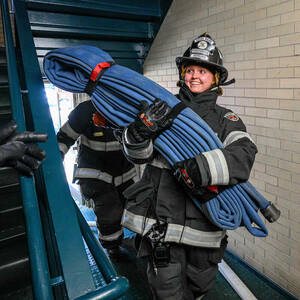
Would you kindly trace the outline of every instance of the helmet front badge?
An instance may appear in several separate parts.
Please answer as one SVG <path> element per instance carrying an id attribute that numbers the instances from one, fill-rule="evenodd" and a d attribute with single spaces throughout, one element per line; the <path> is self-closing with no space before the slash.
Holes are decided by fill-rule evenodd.
<path id="1" fill-rule="evenodd" d="M 206 49 L 208 45 L 207 42 L 202 40 L 202 41 L 199 42 L 197 46 L 199 49 Z"/>

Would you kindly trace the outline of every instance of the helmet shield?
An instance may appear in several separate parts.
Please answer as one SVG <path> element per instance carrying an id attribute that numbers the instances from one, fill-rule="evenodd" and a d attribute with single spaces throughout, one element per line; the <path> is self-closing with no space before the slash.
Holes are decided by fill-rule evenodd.
<path id="1" fill-rule="evenodd" d="M 223 65 L 223 56 L 220 50 L 216 46 L 215 41 L 207 34 L 203 34 L 197 38 L 193 41 L 191 45 L 184 53 L 182 57 L 177 57 L 176 62 L 179 72 L 180 80 L 181 78 L 181 72 L 182 66 L 195 65 L 201 65 L 209 70 L 213 73 L 218 72 L 220 75 L 220 84 L 224 83 L 228 77 L 228 73 L 227 69 Z"/>

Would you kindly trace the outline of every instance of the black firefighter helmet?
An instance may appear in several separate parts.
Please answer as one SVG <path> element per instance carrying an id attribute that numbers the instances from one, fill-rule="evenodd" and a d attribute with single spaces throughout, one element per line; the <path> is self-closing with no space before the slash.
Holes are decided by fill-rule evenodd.
<path id="1" fill-rule="evenodd" d="M 200 65 L 210 70 L 214 75 L 217 71 L 219 74 L 219 84 L 222 85 L 226 80 L 228 76 L 228 71 L 223 65 L 223 56 L 220 50 L 216 46 L 215 42 L 206 32 L 197 38 L 193 40 L 191 45 L 184 53 L 182 57 L 177 57 L 176 62 L 179 73 L 180 80 L 183 80 L 182 75 L 182 66 L 195 65 Z"/>

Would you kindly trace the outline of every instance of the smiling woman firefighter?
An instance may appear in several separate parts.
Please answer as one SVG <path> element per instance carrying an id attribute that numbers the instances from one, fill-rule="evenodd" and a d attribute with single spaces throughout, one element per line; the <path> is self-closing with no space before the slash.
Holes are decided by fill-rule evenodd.
<path id="1" fill-rule="evenodd" d="M 226 82 L 228 75 L 227 69 L 223 66 L 223 58 L 213 39 L 206 32 L 194 40 L 183 56 L 176 59 L 180 79 L 178 83 L 180 90 L 177 96 L 181 101 L 182 107 L 189 107 L 196 113 L 212 128 L 224 145 L 224 149 L 216 149 L 198 154 L 193 158 L 178 162 L 172 167 L 163 156 L 153 149 L 153 141 L 161 132 L 169 127 L 174 117 L 174 111 L 162 99 L 157 99 L 150 106 L 146 103 L 143 104 L 135 121 L 124 130 L 122 139 L 125 154 L 130 161 L 137 164 L 146 164 L 142 179 L 127 189 L 124 194 L 128 201 L 122 219 L 122 224 L 137 233 L 136 244 L 139 256 L 146 256 L 148 260 L 147 275 L 154 299 L 166 300 L 201 299 L 213 286 L 218 269 L 218 264 L 222 259 L 227 243 L 226 232 L 212 224 L 196 206 L 189 196 L 197 197 L 198 201 L 209 201 L 228 186 L 248 180 L 257 149 L 240 118 L 230 110 L 216 104 L 218 96 L 222 94 L 222 85 L 233 84 L 234 80 Z"/>

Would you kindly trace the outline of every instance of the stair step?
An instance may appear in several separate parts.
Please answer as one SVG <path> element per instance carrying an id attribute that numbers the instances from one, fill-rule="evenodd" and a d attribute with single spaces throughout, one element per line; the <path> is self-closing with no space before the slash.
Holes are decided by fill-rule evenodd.
<path id="1" fill-rule="evenodd" d="M 23 288 L 29 285 L 31 280 L 31 275 L 28 254 L 27 248 L 24 244 L 24 241 L 19 241 L 13 246 L 7 247 L 1 249 L 0 256 L 0 294 L 3 294 L 11 292 L 17 289 Z"/>
<path id="2" fill-rule="evenodd" d="M 6 186 L 0 187 L 0 211 L 6 210 L 17 206 L 21 206 L 22 205 L 21 196 L 20 185 L 17 183 Z"/>
<path id="3" fill-rule="evenodd" d="M 19 226 L 22 226 L 25 222 L 24 216 L 23 214 L 23 210 L 22 206 L 17 206 L 19 207 L 16 207 L 0 211 L 0 231 L 12 228 Z"/>
<path id="4" fill-rule="evenodd" d="M 1 290 L 0 292 L 1 300 L 34 300 L 32 288 L 32 286 L 30 285 L 25 287 L 24 288 L 12 291 L 6 294 L 1 294 Z"/>
<path id="5" fill-rule="evenodd" d="M 16 243 L 16 241 L 26 244 L 26 234 L 24 226 L 19 226 L 0 231 L 0 249 Z"/>
<path id="6" fill-rule="evenodd" d="M 12 184 L 19 183 L 19 173 L 15 170 L 13 168 L 7 167 L 3 167 L 1 168 L 0 169 L 0 188 L 4 186 L 10 185 Z"/>

